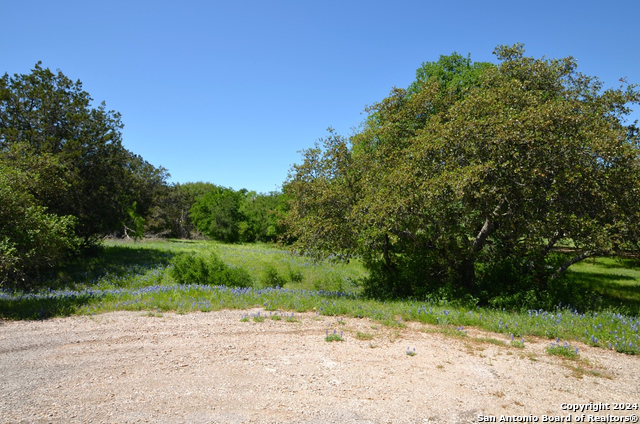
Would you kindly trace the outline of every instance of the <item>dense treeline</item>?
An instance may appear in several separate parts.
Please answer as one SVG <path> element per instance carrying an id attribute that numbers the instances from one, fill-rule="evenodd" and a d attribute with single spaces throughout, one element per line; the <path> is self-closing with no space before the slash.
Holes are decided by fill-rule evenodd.
<path id="1" fill-rule="evenodd" d="M 168 171 L 161 167 L 156 167 L 123 147 L 121 131 L 123 127 L 119 113 L 106 109 L 104 102 L 96 107 L 80 81 L 73 81 L 60 72 L 54 73 L 38 63 L 29 75 L 6 75 L 0 79 L 0 286 L 17 285 L 27 287 L 36 282 L 39 274 L 74 257 L 99 243 L 107 235 L 140 238 L 146 234 L 185 238 L 204 235 L 226 241 L 273 241 L 282 231 L 278 224 L 278 214 L 286 208 L 280 193 L 258 194 L 244 190 L 236 191 L 205 183 L 167 184 Z"/>
<path id="2" fill-rule="evenodd" d="M 205 236 L 217 240 L 227 242 L 275 242 L 283 233 L 282 218 L 287 209 L 287 204 L 283 195 L 278 192 L 258 193 L 244 189 L 236 191 L 230 188 L 221 187 L 210 183 L 197 182 L 165 186 L 159 193 L 146 221 L 146 230 L 148 234 L 164 237 L 188 238 Z"/>
<path id="3" fill-rule="evenodd" d="M 500 46 L 494 51 L 500 64 L 476 63 L 456 53 L 422 65 L 409 89 L 394 89 L 389 96 L 371 107 L 361 130 L 348 139 L 331 132 L 328 138 L 304 152 L 303 163 L 295 166 L 283 189 L 292 201 L 286 223 L 299 251 L 320 256 L 361 257 L 372 274 L 364 287 L 373 296 L 463 296 L 497 305 L 538 305 L 557 300 L 559 292 L 569 289 L 561 280 L 569 266 L 590 256 L 638 252 L 640 236 L 640 141 L 637 126 L 626 122 L 630 104 L 639 103 L 640 93 L 622 79 L 620 88 L 604 90 L 600 80 L 577 72 L 575 59 L 537 59 L 525 56 L 523 45 Z"/>

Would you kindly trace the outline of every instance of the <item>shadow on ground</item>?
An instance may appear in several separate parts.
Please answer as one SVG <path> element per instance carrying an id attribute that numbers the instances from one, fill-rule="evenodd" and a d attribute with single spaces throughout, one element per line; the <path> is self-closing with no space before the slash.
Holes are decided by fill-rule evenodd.
<path id="1" fill-rule="evenodd" d="M 5 293 L 0 299 L 0 318 L 9 319 L 44 319 L 55 316 L 68 316 L 74 314 L 78 309 L 96 301 L 90 290 L 95 288 L 103 277 L 111 284 L 117 286 L 119 281 L 127 282 L 128 277 L 145 274 L 153 270 L 166 267 L 174 255 L 173 252 L 133 243 L 123 243 L 121 244 L 100 246 L 84 253 L 81 257 L 63 267 L 59 267 L 47 275 L 43 275 L 31 286 L 31 290 Z"/>
<path id="2" fill-rule="evenodd" d="M 35 320 L 44 319 L 57 316 L 69 316 L 75 313 L 79 307 L 83 306 L 89 303 L 92 297 L 88 295 L 82 296 L 63 296 L 55 298 L 34 298 L 0 299 L 0 319 L 23 320 Z"/>
<path id="3" fill-rule="evenodd" d="M 166 250 L 151 248 L 147 246 L 142 247 L 133 243 L 102 246 L 92 251 L 88 252 L 72 263 L 64 267 L 59 268 L 43 279 L 43 287 L 54 288 L 72 288 L 78 283 L 91 285 L 91 281 L 106 275 L 118 276 L 137 275 L 154 268 L 164 267 L 168 265 L 174 253 Z"/>
<path id="4" fill-rule="evenodd" d="M 640 285 L 634 277 L 626 275 L 595 272 L 581 272 L 579 271 L 570 273 L 570 277 L 573 282 L 583 288 L 588 293 L 595 293 L 602 299 L 602 307 L 610 307 L 628 315 L 637 316 L 640 314 Z M 608 266 L 608 268 L 626 268 L 622 265 L 618 266 Z"/>

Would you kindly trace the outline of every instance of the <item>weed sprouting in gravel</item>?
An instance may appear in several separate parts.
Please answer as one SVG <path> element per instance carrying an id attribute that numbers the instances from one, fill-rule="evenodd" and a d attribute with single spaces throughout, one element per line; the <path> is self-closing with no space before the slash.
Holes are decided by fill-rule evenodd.
<path id="1" fill-rule="evenodd" d="M 333 333 L 330 333 L 328 328 L 326 331 L 325 341 L 329 342 L 338 341 L 344 341 L 343 337 L 343 333 L 341 330 L 339 334 L 338 334 L 336 329 L 333 330 Z"/>
<path id="2" fill-rule="evenodd" d="M 578 348 L 574 348 L 566 341 L 561 346 L 559 343 L 559 339 L 556 339 L 556 342 L 552 342 L 547 348 L 546 350 L 548 354 L 562 357 L 566 359 L 575 359 L 579 356 L 578 353 Z"/>
<path id="3" fill-rule="evenodd" d="M 283 318 L 282 317 L 277 311 L 276 313 L 272 314 L 271 313 L 269 318 L 274 321 L 279 321 Z"/>
<path id="4" fill-rule="evenodd" d="M 366 332 L 362 332 L 358 331 L 356 334 L 356 338 L 360 340 L 371 340 L 374 338 L 371 334 Z"/>
<path id="5" fill-rule="evenodd" d="M 295 316 L 293 312 L 292 311 L 291 315 L 287 316 L 286 318 L 286 322 L 293 323 L 300 322 Z"/>
<path id="6" fill-rule="evenodd" d="M 514 340 L 513 337 L 510 341 L 510 345 L 513 347 L 521 349 L 524 349 L 525 345 L 525 341 L 524 337 L 520 340 Z"/>

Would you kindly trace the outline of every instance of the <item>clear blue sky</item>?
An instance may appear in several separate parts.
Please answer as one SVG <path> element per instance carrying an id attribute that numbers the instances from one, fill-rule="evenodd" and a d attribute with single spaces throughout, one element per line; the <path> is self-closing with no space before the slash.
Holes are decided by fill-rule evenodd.
<path id="1" fill-rule="evenodd" d="M 640 31 L 636 23 L 640 8 L 638 0 L 578 1 L 359 1 L 188 1 L 124 1 L 0 0 L 0 74 L 29 73 L 37 61 L 74 79 L 80 79 L 94 99 L 123 114 L 125 146 L 153 164 L 168 168 L 173 182 L 206 181 L 225 186 L 266 192 L 279 188 L 292 164 L 300 160 L 299 150 L 310 147 L 331 126 L 344 136 L 362 121 L 364 107 L 386 97 L 393 86 L 408 87 L 421 63 L 456 51 L 477 61 L 495 61 L 491 51 L 499 44 L 525 43 L 528 55 L 554 57 L 575 56 L 582 72 L 600 77 L 606 85 L 618 87 L 621 76 L 640 84 Z"/>

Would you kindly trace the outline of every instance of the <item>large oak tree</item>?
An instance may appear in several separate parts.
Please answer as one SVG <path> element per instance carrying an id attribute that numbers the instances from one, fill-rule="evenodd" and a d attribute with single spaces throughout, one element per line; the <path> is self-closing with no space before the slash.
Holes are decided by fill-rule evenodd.
<path id="1" fill-rule="evenodd" d="M 474 63 L 455 54 L 423 65 L 409 90 L 394 89 L 386 99 L 368 109 L 369 114 L 361 130 L 348 140 L 333 134 L 321 144 L 304 152 L 304 162 L 294 167 L 284 189 L 292 203 L 288 223 L 299 250 L 320 255 L 360 256 L 373 273 L 368 288 L 374 294 L 407 296 L 423 294 L 444 287 L 459 288 L 485 299 L 500 291 L 544 291 L 574 263 L 590 256 L 637 248 L 640 195 L 640 146 L 636 126 L 626 121 L 631 105 L 640 100 L 636 87 L 623 82 L 621 88 L 604 90 L 599 79 L 578 73 L 575 59 L 537 59 L 525 56 L 523 45 L 499 46 L 495 51 L 499 64 Z M 560 241 L 572 245 L 573 255 L 558 255 L 554 249 Z"/>

